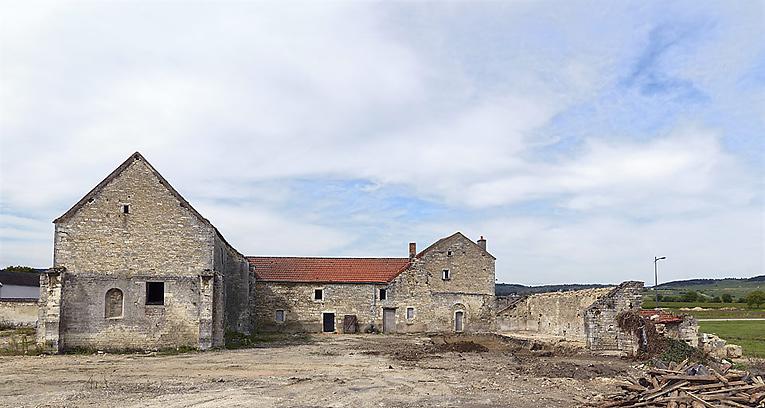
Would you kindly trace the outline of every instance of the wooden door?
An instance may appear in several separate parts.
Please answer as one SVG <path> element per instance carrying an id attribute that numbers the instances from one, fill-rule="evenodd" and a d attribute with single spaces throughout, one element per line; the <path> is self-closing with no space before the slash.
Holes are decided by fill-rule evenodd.
<path id="1" fill-rule="evenodd" d="M 357 333 L 358 329 L 357 324 L 357 316 L 355 315 L 346 315 L 344 316 L 343 325 L 343 332 L 346 333 Z"/>
<path id="2" fill-rule="evenodd" d="M 395 328 L 396 324 L 395 319 L 395 309 L 391 308 L 383 308 L 383 333 L 395 333 Z"/>

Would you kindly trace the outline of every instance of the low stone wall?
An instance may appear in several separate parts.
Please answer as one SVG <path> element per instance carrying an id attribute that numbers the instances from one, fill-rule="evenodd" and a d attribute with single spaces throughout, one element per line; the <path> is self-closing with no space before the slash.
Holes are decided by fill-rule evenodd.
<path id="1" fill-rule="evenodd" d="M 23 328 L 21 327 L 36 328 L 38 317 L 38 305 L 36 299 L 0 299 L 0 327 L 4 327 Z"/>

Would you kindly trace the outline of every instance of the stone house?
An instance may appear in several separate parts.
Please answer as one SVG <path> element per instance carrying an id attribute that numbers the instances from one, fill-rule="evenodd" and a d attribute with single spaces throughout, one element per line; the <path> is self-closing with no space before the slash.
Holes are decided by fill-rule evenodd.
<path id="1" fill-rule="evenodd" d="M 311 258 L 289 257 L 247 257 L 256 277 L 255 324 L 258 330 L 275 331 L 337 332 L 381 331 L 387 333 L 436 332 L 492 332 L 495 328 L 494 296 L 495 272 L 495 258 L 486 251 L 486 241 L 482 238 L 476 243 L 458 232 L 438 241 L 421 252 L 416 254 L 416 243 L 409 243 L 409 258 Z"/>
<path id="2" fill-rule="evenodd" d="M 248 332 L 252 329 L 250 315 L 253 283 L 245 257 L 229 245 L 217 229 L 194 209 L 139 153 L 135 153 L 64 214 L 55 220 L 54 251 L 54 267 L 41 276 L 37 341 L 46 350 L 54 352 L 75 349 L 154 349 L 176 347 L 208 348 L 223 345 L 225 330 Z"/>

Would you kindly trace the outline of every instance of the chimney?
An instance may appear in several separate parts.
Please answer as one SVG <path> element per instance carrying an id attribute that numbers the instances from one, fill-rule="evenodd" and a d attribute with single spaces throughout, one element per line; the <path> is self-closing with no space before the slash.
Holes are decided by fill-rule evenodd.
<path id="1" fill-rule="evenodd" d="M 482 235 L 477 242 L 477 243 L 482 249 L 486 250 L 486 240 Z"/>
<path id="2" fill-rule="evenodd" d="M 414 259 L 416 255 L 416 243 L 414 242 L 410 242 L 409 245 L 409 257 L 410 259 Z"/>

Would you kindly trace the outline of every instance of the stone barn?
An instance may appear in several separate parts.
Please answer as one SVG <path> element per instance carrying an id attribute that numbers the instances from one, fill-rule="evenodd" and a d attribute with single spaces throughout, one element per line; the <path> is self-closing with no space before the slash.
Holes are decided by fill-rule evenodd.
<path id="1" fill-rule="evenodd" d="M 475 242 L 458 232 L 436 242 L 418 254 L 415 243 L 409 244 L 409 256 L 400 258 L 317 258 L 295 257 L 247 257 L 256 276 L 255 323 L 258 330 L 275 331 L 335 332 L 379 331 L 388 333 L 435 332 L 490 332 L 495 330 L 494 296 L 495 292 L 495 258 L 486 251 L 486 241 L 482 238 Z"/>
<path id="2" fill-rule="evenodd" d="M 216 228 L 196 211 L 139 153 L 135 153 L 64 214 L 55 220 L 54 251 L 54 267 L 41 276 L 38 342 L 45 350 L 53 352 L 76 349 L 153 349 L 183 347 L 206 349 L 224 344 L 224 331 L 229 330 L 248 333 L 252 328 L 250 316 L 253 284 L 247 260 L 227 242 Z"/>

